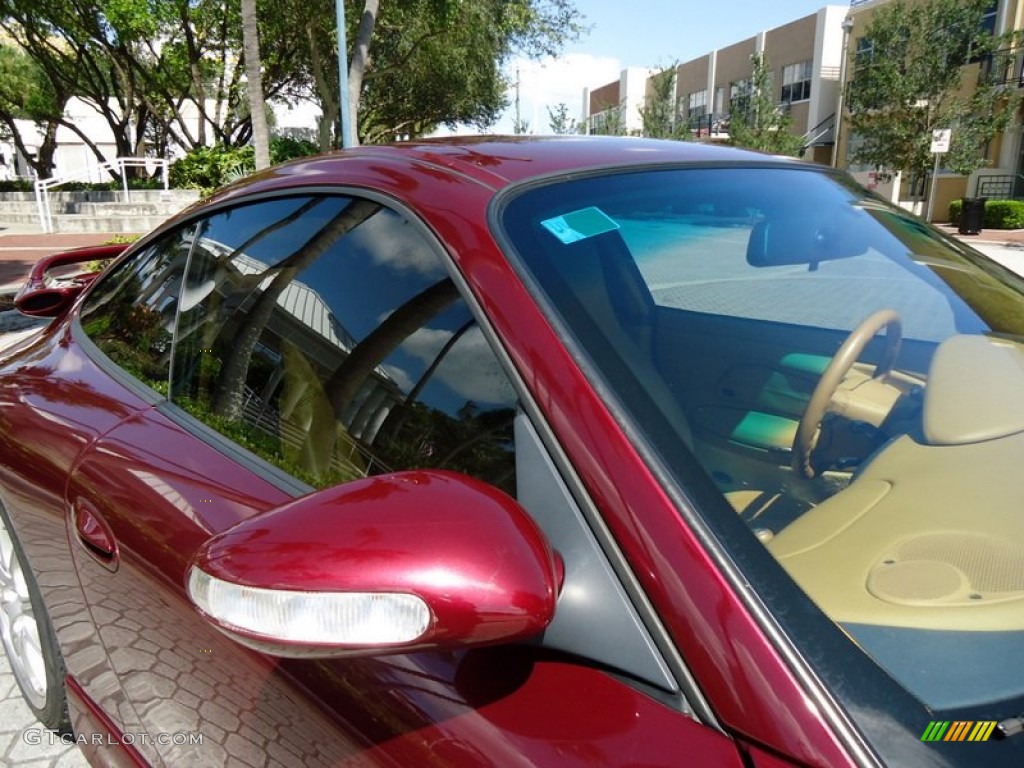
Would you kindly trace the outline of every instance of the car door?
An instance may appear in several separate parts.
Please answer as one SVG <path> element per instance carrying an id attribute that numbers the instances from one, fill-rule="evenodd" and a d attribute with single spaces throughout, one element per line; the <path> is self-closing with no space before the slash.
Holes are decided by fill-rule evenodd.
<path id="1" fill-rule="evenodd" d="M 119 680 L 139 725 L 114 717 L 123 742 L 146 743 L 145 757 L 172 765 L 618 765 L 670 765 L 684 748 L 722 766 L 740 764 L 732 741 L 694 720 L 685 697 L 567 492 L 536 426 L 520 405 L 518 385 L 493 350 L 485 329 L 462 297 L 436 241 L 410 216 L 374 196 L 308 194 L 231 205 L 187 226 L 188 263 L 174 311 L 166 382 L 137 365 L 127 385 L 154 389 L 167 397 L 122 422 L 90 447 L 75 468 L 68 487 L 68 516 L 76 536 L 75 563 L 109 665 Z M 565 558 L 567 586 L 543 643 L 335 660 L 278 659 L 242 647 L 215 630 L 190 603 L 185 586 L 190 559 L 210 536 L 303 494 L 361 477 L 416 468 L 446 469 L 470 475 L 519 497 Z M 128 336 L 167 326 L 144 311 L 113 334 L 103 319 L 115 314 L 101 284 L 85 303 L 82 328 L 100 357 L 127 360 L 147 342 Z"/>

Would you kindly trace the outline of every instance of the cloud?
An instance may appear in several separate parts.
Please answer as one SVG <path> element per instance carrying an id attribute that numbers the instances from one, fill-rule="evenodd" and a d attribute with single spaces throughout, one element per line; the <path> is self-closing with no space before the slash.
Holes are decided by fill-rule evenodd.
<path id="1" fill-rule="evenodd" d="M 462 398 L 478 403 L 506 403 L 514 401 L 515 395 L 508 380 L 479 328 L 473 325 L 448 352 L 445 359 L 434 373 L 434 377 Z M 418 358 L 428 365 L 433 362 L 444 346 L 452 338 L 452 331 L 443 329 L 421 328 L 411 335 L 402 347 L 404 351 Z M 408 382 L 408 374 L 396 368 L 388 368 L 388 372 L 397 379 L 401 376 Z"/>
<path id="2" fill-rule="evenodd" d="M 348 234 L 348 247 L 360 249 L 369 253 L 374 262 L 397 270 L 414 272 L 429 277 L 441 277 L 446 274 L 444 265 L 425 239 L 420 231 L 411 225 L 409 221 L 386 208 L 363 222 Z"/>
<path id="3" fill-rule="evenodd" d="M 528 133 L 544 134 L 550 133 L 550 122 L 547 108 L 555 109 L 561 103 L 568 105 L 570 117 L 579 121 L 582 115 L 582 95 L 584 87 L 593 89 L 618 79 L 622 66 L 617 58 L 596 56 L 582 53 L 573 53 L 561 57 L 538 60 L 519 58 L 512 60 L 505 68 L 505 74 L 512 86 L 507 94 L 509 105 L 499 121 L 487 131 L 496 134 L 512 134 L 515 118 L 515 86 L 518 69 L 520 114 L 529 125 Z M 466 128 L 453 132 L 457 134 L 477 133 L 475 128 Z"/>

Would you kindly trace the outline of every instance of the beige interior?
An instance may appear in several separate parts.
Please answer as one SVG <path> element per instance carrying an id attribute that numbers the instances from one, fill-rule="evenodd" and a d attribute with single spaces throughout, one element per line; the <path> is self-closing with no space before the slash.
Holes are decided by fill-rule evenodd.
<path id="1" fill-rule="evenodd" d="M 847 488 L 816 505 L 774 535 L 766 545 L 801 586 L 835 621 L 905 627 L 980 631 L 1024 629 L 1024 412 L 1024 352 L 1019 345 L 979 336 L 955 336 L 941 344 L 928 377 L 925 395 L 923 438 L 904 435 L 891 442 L 857 474 Z"/>

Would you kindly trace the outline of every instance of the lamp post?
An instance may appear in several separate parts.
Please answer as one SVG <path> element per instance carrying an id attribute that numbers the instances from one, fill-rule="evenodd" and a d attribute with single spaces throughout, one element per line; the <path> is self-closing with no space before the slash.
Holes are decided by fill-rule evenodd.
<path id="1" fill-rule="evenodd" d="M 355 143 L 350 106 L 348 75 L 347 44 L 345 22 L 344 0 L 336 0 L 336 15 L 339 71 L 339 101 L 342 148 L 352 147 Z"/>
<path id="2" fill-rule="evenodd" d="M 848 54 L 849 41 L 854 24 L 853 18 L 847 16 L 843 21 L 841 26 L 843 31 L 842 54 L 840 69 L 839 89 L 834 124 L 834 136 L 831 167 L 838 167 L 838 158 L 842 120 L 843 119 L 844 99 L 847 82 Z"/>

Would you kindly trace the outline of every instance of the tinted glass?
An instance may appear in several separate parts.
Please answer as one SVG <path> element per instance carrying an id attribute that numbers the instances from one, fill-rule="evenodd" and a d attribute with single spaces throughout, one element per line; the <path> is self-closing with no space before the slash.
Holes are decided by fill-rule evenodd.
<path id="1" fill-rule="evenodd" d="M 277 466 L 313 485 L 324 486 L 375 473 L 437 466 L 466 472 L 511 491 L 515 487 L 511 436 L 516 397 L 432 245 L 420 230 L 400 214 L 373 201 L 334 196 L 283 199 L 244 206 L 210 217 L 199 229 L 186 280 L 174 359 L 171 396 L 175 403 Z"/>
<path id="2" fill-rule="evenodd" d="M 845 179 L 795 164 L 789 167 L 703 168 L 598 175 L 531 188 L 506 202 L 499 217 L 516 258 L 538 283 L 547 305 L 603 380 L 598 388 L 631 423 L 645 455 L 658 457 L 669 481 L 703 502 L 700 512 L 790 628 L 794 640 L 822 658 L 823 674 L 845 688 L 850 664 L 872 665 L 870 697 L 896 680 L 902 687 L 886 717 L 906 718 L 908 701 L 925 701 L 921 732 L 935 710 L 963 720 L 998 720 L 1024 706 L 1024 671 L 1005 662 L 1024 639 L 1024 530 L 1019 509 L 1024 483 L 1024 281 Z M 833 623 L 813 623 L 808 597 Z M 824 638 L 835 638 L 844 650 L 822 654 Z"/>
<path id="3" fill-rule="evenodd" d="M 147 248 L 120 264 L 91 290 L 83 305 L 81 320 L 83 328 L 92 341 L 109 357 L 121 367 L 159 392 L 166 394 L 171 355 L 171 341 L 178 304 L 178 297 L 192 241 L 193 228 L 187 227 Z"/>

